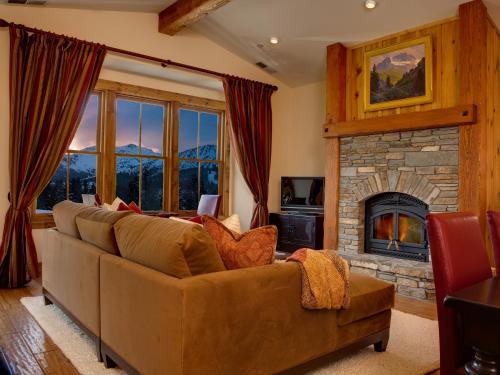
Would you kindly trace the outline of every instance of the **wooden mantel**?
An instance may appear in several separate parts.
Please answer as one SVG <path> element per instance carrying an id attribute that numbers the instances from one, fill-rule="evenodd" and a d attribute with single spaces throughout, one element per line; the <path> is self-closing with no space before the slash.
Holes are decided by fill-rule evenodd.
<path id="1" fill-rule="evenodd" d="M 342 137 L 404 131 L 429 129 L 433 128 L 450 127 L 460 125 L 470 125 L 476 123 L 476 106 L 472 104 L 468 105 L 460 105 L 449 108 L 438 109 L 419 112 L 406 113 L 389 116 L 341 122 L 329 122 L 324 125 L 323 134 L 323 138 Z"/>

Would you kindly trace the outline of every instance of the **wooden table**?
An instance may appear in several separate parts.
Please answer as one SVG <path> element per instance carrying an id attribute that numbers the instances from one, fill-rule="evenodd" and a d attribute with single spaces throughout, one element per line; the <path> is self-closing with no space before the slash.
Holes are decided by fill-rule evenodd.
<path id="1" fill-rule="evenodd" d="M 459 315 L 465 344 L 471 346 L 475 352 L 474 359 L 465 365 L 465 373 L 470 375 L 495 374 L 500 374 L 500 277 L 493 277 L 453 293 L 452 293 L 445 298 L 444 303 L 445 306 L 456 310 Z"/>

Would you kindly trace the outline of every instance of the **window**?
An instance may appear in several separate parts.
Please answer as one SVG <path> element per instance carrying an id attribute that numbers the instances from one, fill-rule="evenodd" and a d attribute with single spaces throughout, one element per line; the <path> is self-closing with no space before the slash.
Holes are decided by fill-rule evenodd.
<path id="1" fill-rule="evenodd" d="M 144 211 L 163 210 L 164 185 L 164 171 L 166 159 L 164 134 L 165 124 L 165 105 L 161 104 L 120 98 L 116 100 L 116 134 L 115 149 L 116 181 L 116 195 L 128 203 L 135 201 Z"/>
<path id="2" fill-rule="evenodd" d="M 104 202 L 111 203 L 117 196 L 127 203 L 134 201 L 144 211 L 195 211 L 201 194 L 223 194 L 221 213 L 227 212 L 229 166 L 225 163 L 229 152 L 224 121 L 225 102 L 108 81 L 98 81 L 95 92 L 90 96 L 76 134 L 68 150 L 51 180 L 36 202 L 35 229 L 54 225 L 50 212 L 55 204 L 66 199 L 82 203 L 82 194 L 99 194 Z"/>
<path id="3" fill-rule="evenodd" d="M 220 113 L 184 107 L 178 109 L 178 134 L 176 156 L 178 168 L 178 209 L 182 211 L 196 211 L 201 194 L 219 194 L 219 180 L 222 158 L 220 147 L 221 123 Z"/>
<path id="4" fill-rule="evenodd" d="M 97 190 L 97 175 L 100 150 L 98 141 L 100 124 L 100 104 L 101 98 L 100 94 L 96 93 L 90 96 L 86 106 L 75 136 L 68 150 L 51 180 L 38 199 L 36 208 L 38 213 L 50 212 L 55 204 L 66 199 L 78 202 L 82 202 L 82 194 L 95 194 Z"/>

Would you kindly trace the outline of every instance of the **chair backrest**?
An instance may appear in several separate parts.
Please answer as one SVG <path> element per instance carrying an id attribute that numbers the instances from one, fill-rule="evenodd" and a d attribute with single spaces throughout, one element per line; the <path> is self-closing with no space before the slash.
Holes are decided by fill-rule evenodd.
<path id="1" fill-rule="evenodd" d="M 470 213 L 446 213 L 442 214 L 430 214 L 426 217 L 435 283 L 439 325 L 441 375 L 454 374 L 456 368 L 460 366 L 467 360 L 466 355 L 457 327 L 456 316 L 453 310 L 444 307 L 443 302 L 446 295 L 460 289 L 491 277 L 492 273 L 483 239 L 480 225 L 477 217 Z"/>
<path id="2" fill-rule="evenodd" d="M 497 271 L 497 276 L 500 272 L 500 211 L 488 211 L 487 214 L 490 232 L 490 236 L 493 248 L 493 252 L 495 264 Z"/>
<path id="3" fill-rule="evenodd" d="M 201 216 L 202 215 L 206 215 L 211 216 L 217 218 L 219 210 L 221 199 L 221 195 L 201 195 L 197 211 L 197 215 Z"/>

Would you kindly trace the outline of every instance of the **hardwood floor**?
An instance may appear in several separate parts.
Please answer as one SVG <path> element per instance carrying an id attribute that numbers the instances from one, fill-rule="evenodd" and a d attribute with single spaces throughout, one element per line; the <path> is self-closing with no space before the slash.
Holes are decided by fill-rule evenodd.
<path id="1" fill-rule="evenodd" d="M 45 333 L 20 302 L 21 297 L 37 296 L 41 294 L 41 287 L 39 282 L 33 280 L 27 287 L 19 289 L 0 289 L 0 345 L 4 350 L 16 375 L 36 375 L 40 374 L 55 375 L 78 375 L 77 371 L 71 363 Z"/>
<path id="2" fill-rule="evenodd" d="M 41 295 L 41 284 L 37 281 L 32 281 L 27 287 L 13 290 L 0 289 L 0 346 L 4 348 L 6 354 L 11 362 L 11 366 L 16 370 L 16 375 L 40 374 L 53 375 L 78 375 L 77 371 L 60 350 L 45 333 L 20 302 L 21 297 Z M 437 319 L 436 307 L 434 303 L 417 300 L 397 295 L 395 306 L 397 310 L 435 320 Z M 438 370 L 431 375 L 439 375 Z"/>

